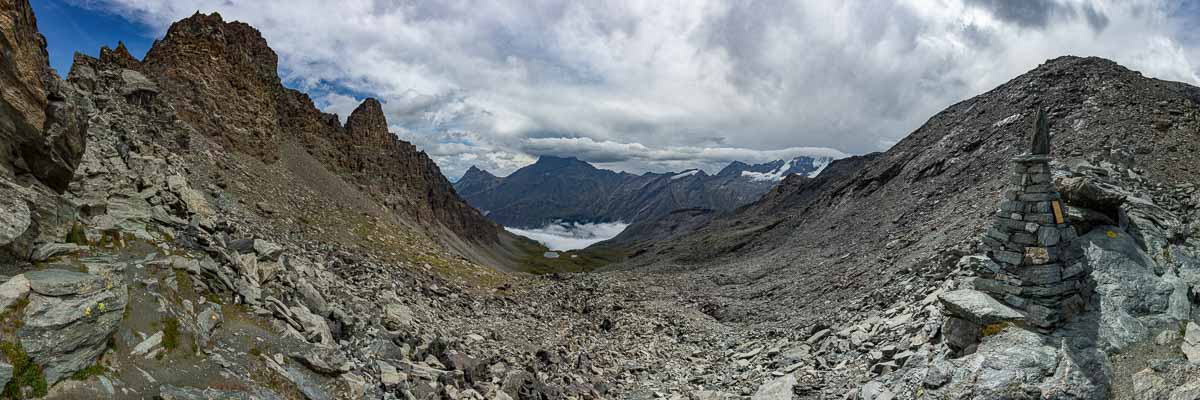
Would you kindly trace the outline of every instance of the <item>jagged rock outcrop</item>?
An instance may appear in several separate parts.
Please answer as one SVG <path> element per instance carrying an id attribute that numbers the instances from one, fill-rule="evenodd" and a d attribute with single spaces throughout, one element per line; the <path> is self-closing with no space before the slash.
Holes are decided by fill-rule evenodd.
<path id="1" fill-rule="evenodd" d="M 367 98 L 346 118 L 345 133 L 336 137 L 335 142 L 345 155 L 339 159 L 354 182 L 369 187 L 371 192 L 380 194 L 385 205 L 396 210 L 409 211 L 421 222 L 439 221 L 467 239 L 488 243 L 495 242 L 498 228 L 484 219 L 481 214 L 457 196 L 452 186 L 429 157 L 410 143 L 400 140 L 390 133 L 380 102 L 372 98 Z"/>
<path id="2" fill-rule="evenodd" d="M 61 215 L 60 202 L 56 195 L 67 188 L 84 149 L 87 123 L 83 108 L 88 106 L 74 89 L 64 84 L 49 66 L 45 38 L 38 32 L 36 20 L 28 3 L 24 1 L 7 0 L 0 3 L 0 53 L 5 54 L 0 60 L 0 193 L 5 199 L 0 206 L 0 261 L 27 258 L 37 237 L 55 232 L 53 217 Z"/>
<path id="3" fill-rule="evenodd" d="M 419 224 L 439 224 L 469 242 L 491 245 L 497 242 L 501 230 L 459 199 L 434 162 L 423 151 L 389 133 L 381 105 L 376 99 L 366 99 L 347 120 L 344 128 L 336 116 L 319 112 L 308 95 L 283 87 L 277 72 L 277 57 L 257 30 L 241 22 L 227 22 L 218 14 L 197 14 L 172 24 L 166 36 L 152 47 L 140 65 L 133 65 L 158 83 L 164 96 L 181 118 L 199 132 L 214 138 L 229 150 L 255 156 L 267 163 L 278 161 L 281 149 L 291 142 L 300 144 L 327 168 L 353 183 L 384 206 Z"/>
<path id="4" fill-rule="evenodd" d="M 64 85 L 50 67 L 44 37 L 38 32 L 36 20 L 30 7 L 24 1 L 4 1 L 3 10 L 4 18 L 0 20 L 0 51 L 6 56 L 0 60 L 0 174 L 7 175 L 32 174 L 38 181 L 60 193 L 70 180 L 84 145 L 83 133 L 86 129 L 86 122 L 79 109 L 78 100 L 72 90 Z"/>
<path id="5" fill-rule="evenodd" d="M 207 15 L 199 13 L 171 25 L 164 38 L 155 42 L 145 57 L 142 68 L 156 79 L 181 119 L 188 122 L 199 132 L 211 135 L 230 150 L 254 155 L 268 162 L 277 160 L 280 142 L 279 117 L 276 113 L 276 95 L 283 88 L 277 73 L 277 57 L 257 30 L 242 22 L 225 22 L 218 13 Z"/>

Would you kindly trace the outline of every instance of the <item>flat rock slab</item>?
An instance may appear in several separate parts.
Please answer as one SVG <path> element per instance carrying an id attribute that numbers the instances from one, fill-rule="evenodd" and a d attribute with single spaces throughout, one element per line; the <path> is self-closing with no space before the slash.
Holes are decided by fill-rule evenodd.
<path id="1" fill-rule="evenodd" d="M 26 272 L 25 275 L 33 292 L 47 296 L 87 295 L 105 289 L 105 283 L 102 277 L 85 273 L 59 269 L 42 270 Z"/>
<path id="2" fill-rule="evenodd" d="M 983 292 L 967 289 L 945 292 L 939 298 L 946 311 L 952 315 L 982 326 L 1008 321 L 1024 321 L 1024 315 Z"/>

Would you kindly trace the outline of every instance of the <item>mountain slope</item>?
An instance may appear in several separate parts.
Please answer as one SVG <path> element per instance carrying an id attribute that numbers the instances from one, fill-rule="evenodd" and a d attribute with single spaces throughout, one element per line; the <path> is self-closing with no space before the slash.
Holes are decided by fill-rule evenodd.
<path id="1" fill-rule="evenodd" d="M 832 159 L 824 157 L 805 157 L 756 165 L 734 162 L 714 176 L 698 169 L 666 174 L 649 173 L 637 175 L 600 169 L 578 159 L 543 156 L 534 164 L 523 168 L 506 177 L 500 178 L 475 168 L 468 171 L 455 185 L 457 192 L 472 205 L 484 211 L 490 219 L 507 226 L 527 228 L 540 227 L 556 220 L 579 222 L 643 221 L 665 215 L 678 209 L 699 208 L 727 211 L 755 200 L 779 181 L 792 174 L 815 175 Z"/>
<path id="2" fill-rule="evenodd" d="M 645 245 L 621 268 L 650 271 L 684 271 L 695 278 L 690 293 L 722 293 L 722 298 L 754 300 L 729 304 L 713 313 L 732 320 L 765 322 L 790 319 L 798 313 L 813 322 L 872 305 L 870 299 L 904 297 L 900 283 L 941 280 L 959 255 L 972 253 L 1006 183 L 1009 158 L 1026 150 L 1028 129 L 1037 108 L 1044 107 L 1051 117 L 1055 156 L 1065 163 L 1081 159 L 1106 160 L 1140 170 L 1149 179 L 1173 188 L 1200 183 L 1194 171 L 1200 170 L 1200 159 L 1188 155 L 1200 148 L 1200 88 L 1148 78 L 1100 58 L 1062 57 L 1052 60 L 988 92 L 946 108 L 885 153 L 835 161 L 817 178 L 790 177 L 757 202 L 677 239 Z"/>
<path id="3" fill-rule="evenodd" d="M 320 112 L 307 95 L 283 86 L 277 73 L 277 57 L 256 29 L 240 22 L 225 22 L 219 14 L 197 14 L 173 24 L 163 39 L 155 42 L 143 61 L 135 60 L 121 47 L 110 53 L 110 59 L 127 68 L 141 71 L 160 86 L 162 95 L 175 109 L 180 119 L 201 133 L 210 136 L 225 150 L 250 155 L 267 164 L 276 163 L 295 144 L 327 170 L 354 185 L 374 203 L 392 211 L 408 224 L 437 228 L 429 230 L 435 239 L 473 257 L 481 252 L 492 252 L 498 243 L 514 240 L 459 198 L 434 162 L 422 151 L 389 133 L 380 102 L 367 98 L 347 119 L 345 126 L 340 124 L 337 116 Z"/>

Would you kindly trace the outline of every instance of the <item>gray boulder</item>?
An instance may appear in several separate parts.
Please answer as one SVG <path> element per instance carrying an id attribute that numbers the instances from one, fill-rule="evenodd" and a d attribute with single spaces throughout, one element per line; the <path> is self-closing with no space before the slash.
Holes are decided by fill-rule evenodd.
<path id="1" fill-rule="evenodd" d="M 330 348 L 322 348 L 318 347 L 295 353 L 290 356 L 299 361 L 310 369 L 321 374 L 335 376 L 348 372 L 353 368 L 353 364 L 338 350 Z"/>
<path id="2" fill-rule="evenodd" d="M 31 213 L 24 199 L 17 196 L 12 196 L 7 193 L 0 193 L 4 195 L 0 197 L 0 246 L 5 246 L 12 242 L 26 232 L 31 223 Z"/>
<path id="3" fill-rule="evenodd" d="M 1155 274 L 1155 262 L 1145 253 L 1132 236 L 1117 227 L 1102 226 L 1081 237 L 1082 247 L 1092 271 L 1091 275 L 1096 284 L 1095 290 L 1100 302 L 1099 322 L 1099 344 L 1107 350 L 1119 350 L 1141 341 L 1149 339 L 1155 327 L 1174 323 L 1169 314 L 1172 296 L 1180 286 Z"/>
<path id="4" fill-rule="evenodd" d="M 209 306 L 197 315 L 197 326 L 201 329 L 197 332 L 201 343 L 207 344 L 211 338 L 214 332 L 223 322 L 222 310 L 220 305 L 208 302 Z"/>
<path id="5" fill-rule="evenodd" d="M 1195 363 L 1200 363 L 1200 325 L 1189 321 L 1187 325 L 1186 329 L 1181 346 L 1181 350 L 1190 362 Z"/>
<path id="6" fill-rule="evenodd" d="M 23 274 L 12 277 L 4 283 L 0 285 L 0 312 L 6 311 L 19 300 L 26 298 L 31 290 L 29 281 Z"/>
<path id="7" fill-rule="evenodd" d="M 53 383 L 95 363 L 97 359 L 106 349 L 106 342 L 115 331 L 121 320 L 128 300 L 126 286 L 121 283 L 87 274 L 62 270 L 47 270 L 25 273 L 32 289 L 22 318 L 23 322 L 17 333 L 20 343 L 32 360 L 43 367 L 47 381 Z"/>
<path id="8" fill-rule="evenodd" d="M 789 400 L 793 398 L 793 390 L 797 383 L 797 380 L 794 374 L 787 374 L 782 377 L 772 380 L 760 386 L 750 399 L 755 400 Z"/>
<path id="9" fill-rule="evenodd" d="M 386 328 L 393 331 L 405 329 L 413 324 L 415 319 L 411 308 L 402 304 L 395 303 L 384 306 L 384 318 L 383 323 Z"/>

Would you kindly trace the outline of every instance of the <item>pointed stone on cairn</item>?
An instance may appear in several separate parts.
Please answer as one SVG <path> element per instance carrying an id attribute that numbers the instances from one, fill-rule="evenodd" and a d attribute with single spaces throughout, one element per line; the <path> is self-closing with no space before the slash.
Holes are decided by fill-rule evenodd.
<path id="1" fill-rule="evenodd" d="M 1045 112 L 1039 109 L 1030 152 L 1014 158 L 1011 179 L 996 216 L 994 226 L 987 231 L 982 239 L 990 257 L 999 266 L 999 270 L 985 274 L 976 281 L 976 288 L 1026 314 L 1026 323 L 1042 330 L 1049 331 L 1060 325 L 1086 305 L 1090 290 L 1087 284 L 1088 269 L 1081 249 L 1076 240 L 1076 234 L 1066 217 L 1066 208 L 1053 183 L 1049 163 L 1050 146 L 1049 125 Z"/>

